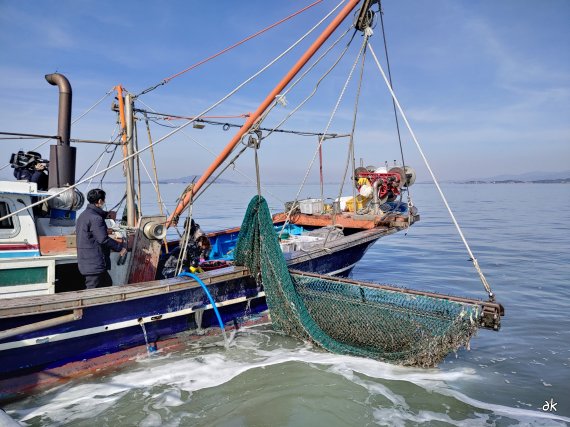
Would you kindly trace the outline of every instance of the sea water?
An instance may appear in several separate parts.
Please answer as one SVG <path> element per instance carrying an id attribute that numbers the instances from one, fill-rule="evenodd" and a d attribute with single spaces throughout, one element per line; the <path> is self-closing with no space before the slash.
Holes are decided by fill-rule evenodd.
<path id="1" fill-rule="evenodd" d="M 210 337 L 202 343 L 190 342 L 186 348 L 173 353 L 141 357 L 132 364 L 110 372 L 69 381 L 64 385 L 8 405 L 5 410 L 23 425 L 40 426 L 354 426 L 376 425 L 405 426 L 422 424 L 435 426 L 526 425 L 549 426 L 570 425 L 570 186 L 563 184 L 446 184 L 444 190 L 469 243 L 506 314 L 499 332 L 481 330 L 471 343 L 470 349 L 451 354 L 435 369 L 408 368 L 366 359 L 329 354 L 308 344 L 273 332 L 270 325 L 239 330 L 226 350 L 222 337 Z M 412 198 L 422 217 L 411 229 L 379 240 L 368 252 L 353 271 L 352 278 L 485 299 L 486 295 L 434 186 L 420 183 L 412 187 Z M 240 224 L 248 199 L 256 193 L 255 187 L 229 184 L 211 186 L 213 196 L 197 203 L 192 216 L 208 231 Z M 293 186 L 267 186 L 269 205 L 276 211 L 297 192 Z M 183 188 L 182 184 L 161 187 L 165 198 L 173 201 Z M 143 200 L 143 213 L 157 212 L 150 190 Z M 109 186 L 109 204 L 122 196 L 122 188 Z M 308 186 L 303 196 L 319 197 L 319 186 Z"/>

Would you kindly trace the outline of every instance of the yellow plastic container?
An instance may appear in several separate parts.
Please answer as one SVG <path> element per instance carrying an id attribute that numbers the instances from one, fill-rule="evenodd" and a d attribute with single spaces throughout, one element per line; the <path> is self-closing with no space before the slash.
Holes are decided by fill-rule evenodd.
<path id="1" fill-rule="evenodd" d="M 367 206 L 371 200 L 371 198 L 367 198 L 357 194 L 356 199 L 356 206 L 357 210 L 364 209 L 362 208 L 368 207 Z M 354 212 L 354 200 L 351 196 L 346 202 L 346 208 L 348 212 Z"/>

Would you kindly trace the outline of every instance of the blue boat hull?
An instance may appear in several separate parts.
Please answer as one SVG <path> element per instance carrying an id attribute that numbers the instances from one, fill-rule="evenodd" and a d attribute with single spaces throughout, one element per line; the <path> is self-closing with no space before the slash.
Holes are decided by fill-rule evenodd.
<path id="1" fill-rule="evenodd" d="M 218 326 L 218 322 L 203 290 L 198 286 L 176 291 L 168 291 L 168 286 L 182 280 L 175 278 L 151 283 L 163 285 L 165 291 L 136 299 L 109 302 L 82 308 L 82 318 L 68 323 L 14 336 L 0 341 L 0 400 L 14 393 L 9 379 L 62 366 L 70 362 L 90 359 L 150 343 L 158 343 L 181 332 Z M 219 310 L 224 323 L 237 326 L 267 309 L 262 288 L 250 276 L 207 285 L 216 303 L 227 302 Z M 290 258 L 288 262 L 291 267 L 301 271 L 346 276 L 380 235 L 371 235 L 361 243 L 356 240 L 351 244 L 332 250 L 304 254 Z M 69 310 L 38 314 L 0 318 L 0 330 L 4 331 L 64 315 L 73 312 Z M 139 284 L 120 287 L 113 287 L 113 291 L 135 286 L 139 289 L 147 284 Z M 74 293 L 79 299 L 94 291 L 79 291 Z M 197 323 L 196 311 L 201 312 L 200 324 Z M 144 324 L 146 339 L 140 322 Z"/>
<path id="2" fill-rule="evenodd" d="M 151 297 L 84 308 L 82 318 L 73 322 L 14 337 L 0 342 L 0 347 L 6 342 L 32 341 L 32 343 L 1 351 L 0 379 L 7 378 L 41 370 L 53 368 L 74 361 L 91 359 L 105 354 L 109 354 L 146 343 L 154 343 L 180 332 L 197 328 L 192 316 L 184 312 L 190 310 L 197 311 L 207 306 L 207 298 L 201 288 L 197 288 L 157 295 Z M 220 301 L 257 295 L 260 290 L 251 280 L 242 279 L 224 284 L 225 289 L 223 296 L 221 287 L 210 292 L 220 294 L 216 300 Z M 4 319 L 2 323 L 3 330 L 41 321 L 61 315 L 61 313 L 51 313 L 21 318 Z M 244 311 L 244 303 L 238 303 L 219 310 L 225 323 L 240 321 Z M 212 310 L 204 310 L 202 324 L 204 328 L 217 324 Z M 137 319 L 147 319 L 153 317 L 157 320 L 144 322 L 147 340 Z M 178 311 L 183 314 L 174 317 L 162 319 L 160 317 L 168 313 L 176 314 Z M 129 322 L 133 325 L 116 328 L 117 324 Z M 266 306 L 257 304 L 256 310 L 264 310 Z"/>

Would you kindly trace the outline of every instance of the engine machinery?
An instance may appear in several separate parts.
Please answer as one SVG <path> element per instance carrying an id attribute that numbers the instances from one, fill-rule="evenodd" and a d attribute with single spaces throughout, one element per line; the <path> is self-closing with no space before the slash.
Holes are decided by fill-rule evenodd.
<path id="1" fill-rule="evenodd" d="M 373 197 L 373 204 L 376 207 L 384 203 L 394 201 L 401 193 L 403 187 L 409 187 L 415 182 L 416 176 L 414 169 L 409 166 L 402 167 L 396 166 L 389 169 L 385 167 L 366 166 L 368 167 L 359 167 L 355 169 L 354 176 L 355 185 L 360 195 L 366 198 Z"/>

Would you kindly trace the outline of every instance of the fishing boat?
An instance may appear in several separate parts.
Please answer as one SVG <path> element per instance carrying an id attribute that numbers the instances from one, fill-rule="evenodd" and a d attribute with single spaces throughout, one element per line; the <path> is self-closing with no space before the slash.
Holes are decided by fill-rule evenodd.
<path id="1" fill-rule="evenodd" d="M 171 215 L 139 215 L 136 204 L 135 159 L 185 126 L 202 123 L 210 108 L 185 121 L 183 125 L 141 150 L 136 143 L 135 117 L 145 120 L 152 111 L 137 106 L 136 97 L 117 86 L 117 104 L 114 109 L 121 123 L 121 140 L 114 144 L 123 149 L 123 159 L 108 167 L 124 166 L 126 178 L 126 217 L 124 223 L 109 219 L 108 226 L 112 233 L 128 242 L 129 252 L 126 258 L 113 254 L 111 273 L 115 286 L 97 289 L 83 289 L 83 280 L 77 269 L 77 253 L 74 228 L 76 216 L 85 202 L 77 187 L 91 177 L 75 182 L 76 148 L 71 146 L 71 84 L 62 74 L 49 74 L 45 80 L 59 88 L 59 113 L 57 143 L 51 146 L 49 166 L 49 191 L 40 191 L 33 182 L 0 182 L 0 358 L 0 399 L 7 399 L 76 375 L 120 363 L 142 353 L 177 347 L 182 340 L 198 339 L 206 333 L 267 321 L 266 293 L 262 283 L 252 269 L 234 264 L 233 254 L 241 231 L 237 227 L 207 233 L 212 249 L 197 275 L 187 274 L 164 279 L 161 268 L 166 257 L 175 246 L 184 247 L 190 235 L 191 215 L 187 216 L 180 239 L 166 242 L 166 230 L 177 225 L 183 215 L 213 181 L 246 150 L 253 150 L 257 168 L 261 140 L 274 133 L 281 125 L 264 129 L 263 121 L 274 106 L 280 103 L 298 75 L 316 53 L 359 4 L 359 0 L 350 0 L 336 15 L 312 44 L 242 125 L 223 151 L 181 197 Z M 338 194 L 327 203 L 325 197 L 291 201 L 285 204 L 285 211 L 272 216 L 273 230 L 288 266 L 301 274 L 347 276 L 369 247 L 382 237 L 407 229 L 419 220 L 418 210 L 404 195 L 416 178 L 413 169 L 403 163 L 391 166 L 356 166 L 352 151 L 351 195 Z M 502 307 L 492 299 L 485 301 L 465 300 L 481 307 L 477 324 L 494 329 L 499 329 Z M 364 1 L 355 21 L 349 24 L 349 30 L 369 36 L 374 2 Z M 330 121 L 324 131 L 311 134 L 318 136 L 319 144 L 314 158 L 321 152 L 323 140 L 340 135 L 329 131 Z M 33 162 L 28 153 L 18 153 L 22 164 Z M 48 204 L 48 217 L 37 208 Z M 236 155 L 236 146 L 242 141 L 245 147 Z M 260 176 L 256 174 L 257 189 L 261 193 Z M 352 147 L 355 126 L 349 135 Z"/>

